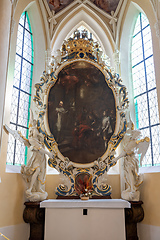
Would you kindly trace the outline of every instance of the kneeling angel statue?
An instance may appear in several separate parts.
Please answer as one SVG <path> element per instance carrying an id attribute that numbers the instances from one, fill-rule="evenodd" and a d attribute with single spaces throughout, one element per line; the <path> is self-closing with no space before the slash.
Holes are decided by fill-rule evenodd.
<path id="1" fill-rule="evenodd" d="M 27 139 L 22 135 L 20 131 L 13 130 L 11 129 L 6 125 L 4 126 L 4 130 L 8 133 L 12 134 L 17 140 L 21 141 L 24 145 L 28 147 L 32 153 L 32 154 L 29 160 L 26 165 L 21 165 L 21 173 L 27 185 L 27 190 L 25 191 L 25 195 L 27 199 L 27 200 L 35 202 L 36 201 L 42 201 L 46 199 L 48 195 L 44 190 L 46 173 L 46 154 L 51 158 L 53 158 L 53 153 L 46 150 L 44 144 L 44 139 L 43 134 L 38 132 L 37 126 L 37 122 L 33 117 L 33 113 L 34 112 L 30 111 L 29 132 L 28 139 Z"/>

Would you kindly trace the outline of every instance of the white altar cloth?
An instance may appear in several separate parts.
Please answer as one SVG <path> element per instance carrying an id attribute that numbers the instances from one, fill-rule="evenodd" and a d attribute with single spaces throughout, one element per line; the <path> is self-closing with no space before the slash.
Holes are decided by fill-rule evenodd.
<path id="1" fill-rule="evenodd" d="M 45 208 L 45 240 L 95 240 L 99 239 L 103 240 L 107 239 L 112 240 L 125 240 L 125 221 L 124 208 L 131 208 L 130 203 L 124 200 L 120 199 L 91 199 L 86 201 L 78 199 L 63 200 L 49 199 L 51 200 L 46 200 L 40 203 L 40 207 Z"/>

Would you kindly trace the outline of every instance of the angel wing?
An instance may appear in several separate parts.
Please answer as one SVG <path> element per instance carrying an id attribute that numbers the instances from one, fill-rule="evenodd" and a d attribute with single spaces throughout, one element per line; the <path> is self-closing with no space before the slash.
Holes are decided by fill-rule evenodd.
<path id="1" fill-rule="evenodd" d="M 150 143 L 150 139 L 147 137 L 139 141 L 138 146 L 138 154 L 141 154 L 140 163 L 141 167 L 142 165 L 142 161 L 148 149 Z"/>
<path id="2" fill-rule="evenodd" d="M 20 131 L 13 130 L 11 129 L 5 124 L 3 127 L 3 128 L 8 135 L 9 133 L 13 135 L 14 138 L 18 140 L 26 146 L 29 147 L 31 146 L 28 140 L 29 139 L 27 139 L 22 135 Z"/>
<path id="3" fill-rule="evenodd" d="M 30 115 L 29 126 L 34 126 L 36 124 L 36 120 L 34 118 L 32 110 L 30 108 Z"/>

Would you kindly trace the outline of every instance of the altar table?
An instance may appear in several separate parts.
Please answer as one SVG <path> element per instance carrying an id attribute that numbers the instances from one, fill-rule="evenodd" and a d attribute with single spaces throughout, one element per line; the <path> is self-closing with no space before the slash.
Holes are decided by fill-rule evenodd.
<path id="1" fill-rule="evenodd" d="M 51 200 L 46 200 L 40 203 L 40 207 L 45 209 L 45 240 L 99 240 L 97 239 L 106 240 L 126 240 L 125 231 L 125 217 L 124 208 L 131 208 L 130 203 L 124 200 L 118 199 L 98 199 L 82 200 L 78 199 L 62 200 L 53 199 Z"/>

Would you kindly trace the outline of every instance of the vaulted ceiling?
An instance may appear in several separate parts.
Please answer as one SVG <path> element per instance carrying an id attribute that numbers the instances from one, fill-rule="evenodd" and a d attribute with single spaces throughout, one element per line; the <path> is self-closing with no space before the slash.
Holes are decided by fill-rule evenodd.
<path id="1" fill-rule="evenodd" d="M 103 9 L 105 12 L 110 13 L 111 11 L 115 11 L 118 5 L 119 1 L 120 0 L 89 0 L 93 3 L 98 7 L 101 9 Z M 75 0 L 47 0 L 47 1 L 49 5 L 50 9 L 55 11 L 56 14 L 58 12 L 67 6 L 72 2 Z"/>

